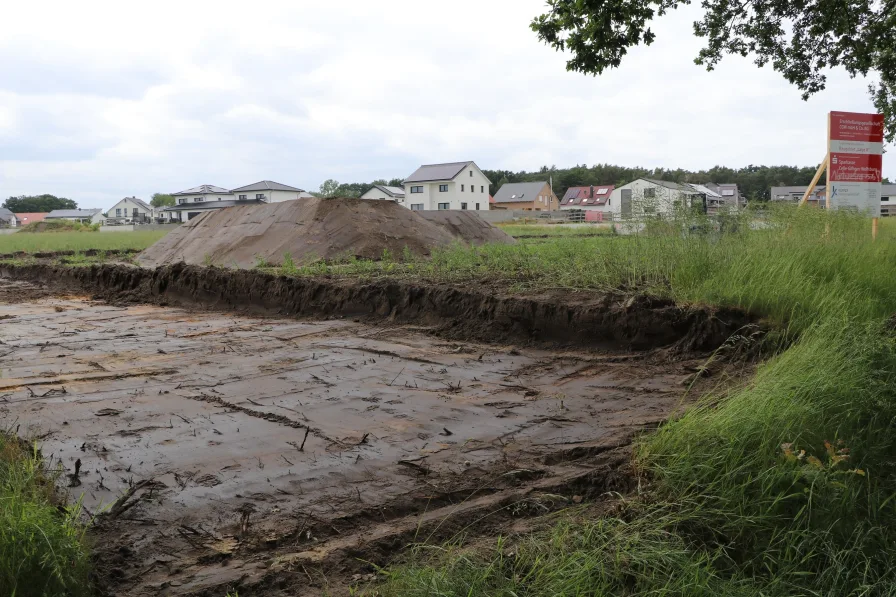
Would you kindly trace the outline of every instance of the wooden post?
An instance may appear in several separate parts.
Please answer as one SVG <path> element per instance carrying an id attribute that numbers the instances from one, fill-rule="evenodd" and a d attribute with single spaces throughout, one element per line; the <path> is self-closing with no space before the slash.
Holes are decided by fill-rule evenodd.
<path id="1" fill-rule="evenodd" d="M 829 111 L 827 118 L 827 157 L 828 167 L 826 171 L 826 210 L 830 211 L 831 207 L 831 197 L 830 174 L 830 158 L 831 160 L 830 151 L 831 127 L 831 114 Z"/>
<path id="2" fill-rule="evenodd" d="M 872 219 L 872 240 L 876 240 L 878 233 L 878 228 L 879 218 L 875 217 L 873 218 Z"/>
<path id="3" fill-rule="evenodd" d="M 827 169 L 829 158 L 829 153 L 827 153 L 815 174 L 810 184 L 799 203 L 799 206 L 805 205 L 809 197 L 813 192 L 821 176 Z"/>

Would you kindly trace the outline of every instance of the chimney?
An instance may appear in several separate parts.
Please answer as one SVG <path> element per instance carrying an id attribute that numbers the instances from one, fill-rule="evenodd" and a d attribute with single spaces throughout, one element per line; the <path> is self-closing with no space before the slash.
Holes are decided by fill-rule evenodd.
<path id="1" fill-rule="evenodd" d="M 594 187 L 592 184 L 590 187 L 590 198 L 594 198 Z"/>

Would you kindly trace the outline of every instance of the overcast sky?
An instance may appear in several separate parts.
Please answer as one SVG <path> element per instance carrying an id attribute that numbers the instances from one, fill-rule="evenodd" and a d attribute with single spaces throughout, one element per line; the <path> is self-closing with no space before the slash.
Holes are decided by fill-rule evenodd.
<path id="1" fill-rule="evenodd" d="M 421 163 L 473 160 L 484 169 L 534 170 L 545 164 L 566 167 L 579 163 L 696 169 L 754 164 L 816 165 L 825 153 L 825 114 L 830 110 L 871 111 L 866 82 L 837 71 L 830 76 L 828 90 L 807 101 L 777 74 L 739 58 L 729 58 L 712 74 L 692 63 L 701 45 L 690 26 L 700 9 L 692 6 L 656 21 L 657 42 L 632 52 L 617 71 L 595 78 L 565 71 L 565 57 L 539 42 L 528 23 L 545 8 L 542 0 L 454 0 L 448 4 L 413 0 L 353 0 L 260 2 L 87 2 L 17 2 L 4 5 L 0 55 L 0 196 L 47 193 L 74 198 L 80 206 L 108 208 L 124 195 L 148 199 L 155 192 L 174 192 L 205 183 L 233 188 L 266 178 L 312 191 L 330 177 L 346 183 L 407 176 Z M 896 179 L 896 160 L 885 158 L 884 175 Z"/>

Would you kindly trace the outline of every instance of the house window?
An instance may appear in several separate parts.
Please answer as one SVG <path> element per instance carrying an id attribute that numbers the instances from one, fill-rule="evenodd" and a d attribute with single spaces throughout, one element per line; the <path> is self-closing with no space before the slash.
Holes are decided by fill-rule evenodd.
<path id="1" fill-rule="evenodd" d="M 473 175 L 472 169 L 470 172 L 469 170 L 469 174 L 471 178 Z"/>
<path id="2" fill-rule="evenodd" d="M 463 183 L 461 186 L 461 191 L 462 193 L 465 189 Z"/>
<path id="3" fill-rule="evenodd" d="M 185 198 L 180 198 L 178 201 L 179 204 L 185 204 L 187 203 L 187 199 Z"/>
<path id="4" fill-rule="evenodd" d="M 423 204 L 411 204 L 410 206 L 411 210 L 418 211 L 422 211 L 423 209 Z"/>
<path id="5" fill-rule="evenodd" d="M 480 210 L 480 204 L 478 203 L 475 204 L 475 209 L 478 210 Z"/>
<path id="6" fill-rule="evenodd" d="M 654 188 L 648 188 L 644 189 L 644 197 L 647 198 L 652 198 L 656 197 L 656 189 Z"/>
<path id="7" fill-rule="evenodd" d="M 484 193 L 484 186 L 481 186 L 480 189 L 481 189 L 480 192 L 483 193 Z"/>
<path id="8" fill-rule="evenodd" d="M 465 202 L 464 202 L 462 203 L 461 204 L 461 208 L 462 210 L 466 210 L 468 209 L 467 205 L 469 205 Z"/>
<path id="9" fill-rule="evenodd" d="M 422 193 L 423 191 L 423 187 L 421 186 L 411 186 L 410 191 L 412 194 L 415 193 Z"/>
<path id="10" fill-rule="evenodd" d="M 121 215 L 121 209 L 116 209 L 116 217 L 120 217 Z"/>
<path id="11" fill-rule="evenodd" d="M 202 202 L 205 200 L 201 197 L 198 197 L 194 199 L 194 203 Z"/>
<path id="12" fill-rule="evenodd" d="M 247 195 L 239 195 L 239 200 L 247 200 Z"/>
<path id="13" fill-rule="evenodd" d="M 447 192 L 448 190 L 448 185 L 446 184 L 442 185 L 439 185 L 439 191 L 442 192 Z"/>
<path id="14" fill-rule="evenodd" d="M 449 203 L 439 203 L 438 206 L 438 210 L 448 210 L 449 208 Z"/>
<path id="15" fill-rule="evenodd" d="M 265 195 L 263 194 L 256 194 L 256 200 L 263 200 L 265 199 Z"/>
<path id="16" fill-rule="evenodd" d="M 137 217 L 139 215 L 138 208 L 133 208 L 132 213 L 133 217 Z"/>

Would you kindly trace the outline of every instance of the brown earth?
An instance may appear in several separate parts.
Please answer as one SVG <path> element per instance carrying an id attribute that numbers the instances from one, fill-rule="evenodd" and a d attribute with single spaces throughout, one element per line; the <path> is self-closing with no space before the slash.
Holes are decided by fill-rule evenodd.
<path id="1" fill-rule="evenodd" d="M 125 266 L 0 266 L 0 417 L 21 422 L 21 433 L 40 440 L 46 457 L 66 471 L 70 495 L 98 517 L 92 530 L 101 592 L 121 596 L 182 595 L 220 597 L 233 588 L 242 596 L 346 595 L 411 544 L 504 534 L 519 529 L 519 522 L 581 502 L 604 503 L 607 491 L 628 492 L 635 481 L 629 466 L 630 441 L 640 431 L 660 424 L 719 375 L 705 379 L 704 358 L 734 333 L 757 329 L 744 313 L 685 307 L 645 298 L 593 294 L 512 296 L 488 288 L 470 289 L 389 282 L 362 284 L 330 280 L 298 280 L 252 272 L 178 265 L 151 270 Z"/>
<path id="2" fill-rule="evenodd" d="M 178 263 L 245 268 L 253 267 L 258 263 L 282 264 L 287 253 L 298 266 L 322 259 L 329 260 L 350 257 L 379 260 L 387 252 L 398 258 L 406 250 L 415 255 L 428 255 L 433 247 L 446 246 L 458 241 L 479 244 L 486 242 L 514 243 L 513 238 L 469 212 L 448 218 L 430 219 L 390 201 L 376 201 L 356 199 L 322 199 L 314 198 L 257 206 L 238 206 L 209 212 L 180 226 L 143 252 L 138 258 L 139 264 L 149 267 Z"/>
<path id="3" fill-rule="evenodd" d="M 344 317 L 432 326 L 442 337 L 490 342 L 507 342 L 611 348 L 652 349 L 661 347 L 677 353 L 705 352 L 717 349 L 732 335 L 754 333 L 756 320 L 742 311 L 701 306 L 679 306 L 670 301 L 646 296 L 588 292 L 546 292 L 521 295 L 499 287 L 435 285 L 387 280 L 366 283 L 326 278 L 294 278 L 251 271 L 176 265 L 161 267 L 154 270 L 124 265 L 96 265 L 88 267 L 69 267 L 46 264 L 0 265 L 0 277 L 39 283 L 58 291 L 92 295 L 115 304 L 144 303 L 265 315 L 309 317 Z"/>

